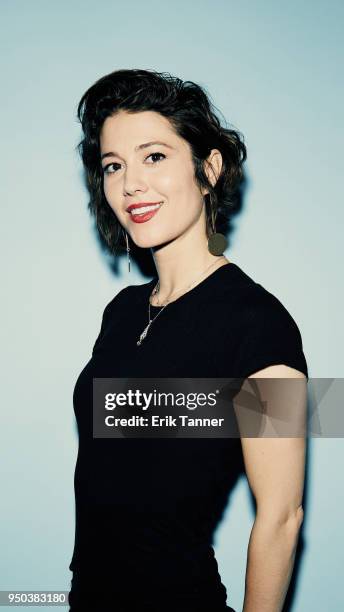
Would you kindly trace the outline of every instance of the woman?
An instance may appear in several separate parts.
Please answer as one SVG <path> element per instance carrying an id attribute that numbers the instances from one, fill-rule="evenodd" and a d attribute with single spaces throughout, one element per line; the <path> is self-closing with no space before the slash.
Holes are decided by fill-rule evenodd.
<path id="1" fill-rule="evenodd" d="M 298 327 L 280 301 L 222 254 L 225 247 L 221 233 L 217 233 L 219 222 L 229 218 L 235 205 L 234 196 L 241 181 L 246 148 L 238 132 L 222 127 L 204 90 L 193 82 L 184 82 L 168 74 L 144 70 L 119 70 L 100 79 L 83 95 L 77 111 L 84 132 L 80 147 L 90 194 L 89 208 L 95 216 L 99 233 L 112 253 L 126 246 L 130 270 L 130 248 L 150 249 L 157 273 L 151 282 L 125 287 L 105 307 L 100 332 L 94 346 L 92 356 L 76 382 L 73 399 L 79 434 L 79 450 L 75 474 L 76 528 L 74 552 L 70 567 L 74 574 L 69 598 L 70 610 L 214 612 L 228 610 L 226 589 L 221 582 L 212 542 L 215 526 L 224 509 L 238 456 L 242 452 L 248 480 L 258 506 L 249 545 L 244 612 L 278 612 L 282 607 L 291 574 L 302 515 L 302 501 L 305 444 L 303 438 L 274 439 L 260 438 L 137 438 L 99 439 L 92 436 L 92 384 L 94 378 L 154 378 L 253 377 L 306 378 L 308 374 Z"/>

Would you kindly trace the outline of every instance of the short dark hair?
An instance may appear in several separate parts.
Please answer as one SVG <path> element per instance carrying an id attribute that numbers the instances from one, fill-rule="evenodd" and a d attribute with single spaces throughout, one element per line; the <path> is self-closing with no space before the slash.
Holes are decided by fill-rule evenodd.
<path id="1" fill-rule="evenodd" d="M 106 201 L 103 189 L 103 173 L 101 162 L 99 137 L 101 128 L 106 118 L 121 110 L 133 113 L 143 111 L 156 111 L 169 120 L 175 132 L 190 144 L 195 171 L 195 179 L 200 188 L 205 187 L 209 192 L 205 197 L 208 236 L 211 228 L 211 215 L 215 215 L 215 224 L 219 213 L 228 219 L 234 206 L 235 195 L 243 177 L 242 163 L 247 159 L 246 147 L 241 133 L 236 130 L 223 127 L 215 112 L 215 108 L 205 91 L 201 86 L 191 81 L 184 81 L 166 72 L 138 69 L 119 69 L 97 80 L 82 96 L 77 109 L 77 117 L 81 124 L 84 136 L 77 146 L 84 165 L 86 185 L 90 196 L 88 207 L 95 219 L 98 232 L 109 250 L 114 254 L 125 245 L 122 228 L 115 214 Z M 204 170 L 204 162 L 214 147 L 221 152 L 223 161 L 221 173 L 214 187 L 210 183 Z"/>

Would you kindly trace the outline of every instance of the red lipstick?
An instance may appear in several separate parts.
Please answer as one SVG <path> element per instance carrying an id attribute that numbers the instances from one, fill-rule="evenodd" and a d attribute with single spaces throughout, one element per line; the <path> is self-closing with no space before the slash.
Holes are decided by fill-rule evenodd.
<path id="1" fill-rule="evenodd" d="M 132 220 L 136 223 L 143 223 L 150 220 L 159 210 L 162 205 L 161 201 L 156 203 L 143 203 L 130 205 L 127 209 L 128 210 Z M 134 209 L 139 209 L 144 208 L 150 206 L 155 206 L 151 210 L 147 210 L 140 213 L 136 213 Z"/>

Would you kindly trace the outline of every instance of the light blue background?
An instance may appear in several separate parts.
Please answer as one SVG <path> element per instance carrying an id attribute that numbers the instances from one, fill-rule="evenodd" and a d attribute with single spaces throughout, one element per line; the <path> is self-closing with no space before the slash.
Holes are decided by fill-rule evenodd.
<path id="1" fill-rule="evenodd" d="M 1 589 L 69 589 L 71 575 L 68 569 L 74 540 L 73 472 L 78 448 L 71 397 L 77 376 L 89 358 L 105 305 L 124 285 L 146 282 L 136 267 L 128 278 L 125 258 L 120 262 L 121 277 L 114 276 L 96 241 L 86 206 L 87 196 L 81 181 L 81 164 L 74 150 L 81 132 L 75 118 L 76 104 L 85 90 L 99 77 L 118 68 L 150 68 L 169 72 L 204 85 L 227 120 L 244 133 L 248 151 L 247 173 L 249 180 L 243 212 L 237 217 L 227 256 L 281 300 L 299 324 L 311 377 L 343 377 L 343 154 L 343 64 L 343 3 L 339 1 L 255 1 L 238 3 L 230 0 L 117 2 L 1 0 L 1 131 L 2 153 L 1 174 L 2 290 L 2 339 L 3 363 L 1 447 Z M 344 607 L 342 582 L 343 552 L 343 439 L 310 440 L 307 485 L 307 508 L 303 532 L 305 547 L 298 574 L 293 612 L 341 611 Z M 247 484 L 244 477 L 235 489 L 225 517 L 216 534 L 216 554 L 230 604 L 239 612 L 243 600 L 247 545 L 254 517 Z"/>

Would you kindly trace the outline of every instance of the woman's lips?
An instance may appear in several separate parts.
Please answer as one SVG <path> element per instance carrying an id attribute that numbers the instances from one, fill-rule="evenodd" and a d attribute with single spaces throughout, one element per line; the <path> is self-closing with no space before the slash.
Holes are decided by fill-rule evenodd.
<path id="1" fill-rule="evenodd" d="M 139 214 L 135 214 L 135 209 L 132 210 L 134 211 L 130 213 L 131 219 L 136 223 L 143 223 L 150 220 L 160 209 L 162 205 L 162 204 L 158 205 L 160 206 L 149 211 Z"/>

